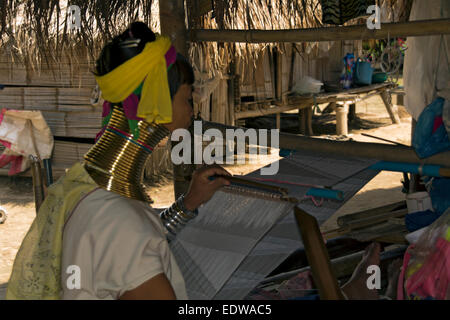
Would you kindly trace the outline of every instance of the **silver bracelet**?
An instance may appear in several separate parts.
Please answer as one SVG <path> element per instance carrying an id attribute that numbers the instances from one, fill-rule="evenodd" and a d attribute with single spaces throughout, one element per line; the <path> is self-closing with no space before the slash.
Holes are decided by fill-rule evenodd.
<path id="1" fill-rule="evenodd" d="M 187 210 L 184 204 L 184 195 L 182 195 L 168 208 L 160 213 L 160 217 L 165 227 L 173 237 L 191 220 L 195 218 L 198 214 L 198 210 L 196 209 L 193 211 Z"/>

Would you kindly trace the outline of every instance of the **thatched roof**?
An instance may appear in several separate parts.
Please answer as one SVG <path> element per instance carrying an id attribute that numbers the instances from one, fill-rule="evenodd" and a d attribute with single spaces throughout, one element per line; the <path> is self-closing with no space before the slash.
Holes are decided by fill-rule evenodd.
<path id="1" fill-rule="evenodd" d="M 318 0 L 269 0 L 249 1 L 245 0 L 217 1 L 188 0 L 188 15 L 191 28 L 212 29 L 255 29 L 268 30 L 302 28 L 321 27 L 321 8 Z M 191 57 L 193 61 L 203 72 L 207 71 L 221 70 L 235 56 L 243 58 L 249 62 L 256 61 L 262 50 L 267 47 L 272 47 L 277 44 L 242 44 L 220 43 L 192 43 L 191 48 Z"/>
<path id="2" fill-rule="evenodd" d="M 247 29 L 266 30 L 293 29 L 312 28 L 329 26 L 322 23 L 321 0 L 234 0 L 228 1 L 218 0 L 187 0 L 188 7 L 189 27 L 193 29 L 215 29 L 219 30 L 234 29 L 249 30 Z M 254 44 L 242 43 L 238 44 L 226 43 L 209 43 L 191 43 L 191 57 L 194 63 L 204 72 L 214 73 L 215 70 L 221 70 L 235 56 L 245 60 L 248 64 L 256 62 L 260 53 L 267 47 L 271 49 L 275 47 L 283 52 L 285 45 L 276 43 L 264 44 Z M 385 22 L 407 21 L 412 0 L 377 0 L 378 5 L 380 5 Z M 351 25 L 365 22 L 359 18 L 348 21 L 345 25 Z M 310 52 L 311 47 L 317 46 L 317 43 L 310 43 L 302 51 Z M 298 51 L 303 49 L 299 46 Z"/>
<path id="3" fill-rule="evenodd" d="M 135 0 L 131 1 L 119 0 L 38 0 L 0 0 L 0 43 L 2 51 L 6 51 L 16 57 L 21 58 L 33 64 L 43 58 L 57 61 L 62 53 L 79 49 L 87 49 L 88 57 L 95 57 L 102 45 L 125 28 L 130 23 L 137 20 L 143 21 L 155 28 L 157 23 L 152 12 L 157 7 L 158 2 L 154 0 Z M 68 26 L 68 5 L 76 5 L 80 8 L 82 29 L 77 32 L 71 31 Z"/>
<path id="4" fill-rule="evenodd" d="M 158 0 L 46 0 L 0 0 L 0 49 L 38 66 L 43 58 L 57 60 L 63 52 L 84 48 L 87 58 L 94 58 L 105 41 L 122 31 L 132 21 L 141 20 L 151 25 L 154 29 L 158 29 Z M 187 0 L 188 28 L 227 29 L 281 29 L 322 27 L 320 0 Z M 231 57 L 235 55 L 243 57 L 255 58 L 267 44 L 240 44 L 194 43 L 191 47 L 191 56 L 204 59 L 202 64 L 211 70 L 220 69 L 230 61 Z M 80 6 L 82 29 L 76 33 L 71 33 L 67 26 L 67 4 Z M 402 19 L 411 0 L 379 0 L 382 5 L 395 11 L 398 15 L 394 20 Z M 354 24 L 355 20 L 348 23 Z"/>

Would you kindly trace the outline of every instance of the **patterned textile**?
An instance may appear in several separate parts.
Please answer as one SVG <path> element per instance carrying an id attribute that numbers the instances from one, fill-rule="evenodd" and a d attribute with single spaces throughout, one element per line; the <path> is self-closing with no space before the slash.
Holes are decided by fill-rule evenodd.
<path id="1" fill-rule="evenodd" d="M 98 187 L 83 167 L 81 163 L 77 163 L 59 180 L 49 188 L 47 196 L 23 241 L 15 259 L 6 295 L 6 299 L 36 300 L 41 299 L 59 299 L 61 291 L 61 259 L 63 232 L 64 225 L 77 203 L 86 195 Z"/>
<path id="2" fill-rule="evenodd" d="M 328 24 L 338 25 L 342 25 L 346 22 L 350 20 L 358 17 L 367 15 L 367 8 L 372 5 L 375 5 L 375 0 L 320 0 L 322 8 L 322 22 Z"/>
<path id="3" fill-rule="evenodd" d="M 184 276 L 189 299 L 239 300 L 245 297 L 276 268 L 295 251 L 303 248 L 303 244 L 293 212 L 293 204 L 266 197 L 261 197 L 248 188 L 233 193 L 226 188 L 218 191 L 210 201 L 199 208 L 199 216 L 187 225 L 170 244 L 173 253 Z M 289 189 L 289 196 L 300 200 L 299 207 L 316 218 L 320 226 L 360 189 L 379 172 L 368 168 L 378 160 L 371 160 L 336 156 L 302 151 L 291 155 L 279 161 L 279 171 L 272 179 L 291 183 L 283 184 L 274 182 L 270 184 Z M 322 186 L 332 186 L 334 190 L 342 190 L 344 200 L 324 199 L 319 207 L 309 198 L 305 197 L 311 185 Z M 302 290 L 284 290 L 284 298 L 296 298 L 309 293 Z M 253 296 L 271 298 L 273 292 L 256 290 Z M 248 178 L 261 178 L 259 170 L 248 175 Z M 290 282 L 289 289 L 295 284 Z M 302 286 L 307 285 L 304 281 Z"/>

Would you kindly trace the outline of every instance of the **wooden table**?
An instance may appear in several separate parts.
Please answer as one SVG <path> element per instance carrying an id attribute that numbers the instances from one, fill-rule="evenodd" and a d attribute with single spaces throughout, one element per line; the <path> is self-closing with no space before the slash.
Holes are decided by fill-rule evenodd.
<path id="1" fill-rule="evenodd" d="M 235 119 L 241 119 L 276 114 L 277 116 L 277 128 L 280 129 L 280 113 L 297 109 L 299 110 L 300 124 L 300 134 L 313 135 L 312 124 L 312 108 L 316 105 L 325 103 L 329 103 L 332 108 L 336 108 L 337 130 L 338 135 L 347 135 L 347 116 L 350 111 L 350 117 L 355 116 L 355 103 L 363 100 L 375 95 L 380 95 L 385 105 L 387 111 L 393 123 L 401 123 L 396 108 L 392 103 L 391 90 L 398 86 L 392 83 L 386 82 L 387 83 L 377 84 L 335 92 L 331 92 L 297 96 L 285 96 L 283 101 L 277 101 L 270 99 L 263 101 L 248 103 L 243 103 L 235 107 Z"/>

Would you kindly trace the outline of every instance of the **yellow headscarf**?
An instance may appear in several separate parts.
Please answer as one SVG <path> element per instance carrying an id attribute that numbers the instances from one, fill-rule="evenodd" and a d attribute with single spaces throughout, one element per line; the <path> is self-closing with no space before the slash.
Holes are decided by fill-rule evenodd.
<path id="1" fill-rule="evenodd" d="M 172 120 L 172 104 L 168 81 L 165 55 L 172 45 L 168 37 L 158 36 L 156 41 L 150 42 L 146 44 L 142 52 L 119 66 L 110 72 L 102 76 L 97 76 L 96 79 L 102 93 L 102 97 L 107 101 L 114 103 L 118 103 L 123 101 L 144 81 L 142 92 L 138 107 L 137 116 L 144 119 L 148 122 L 165 123 L 170 123 Z"/>

